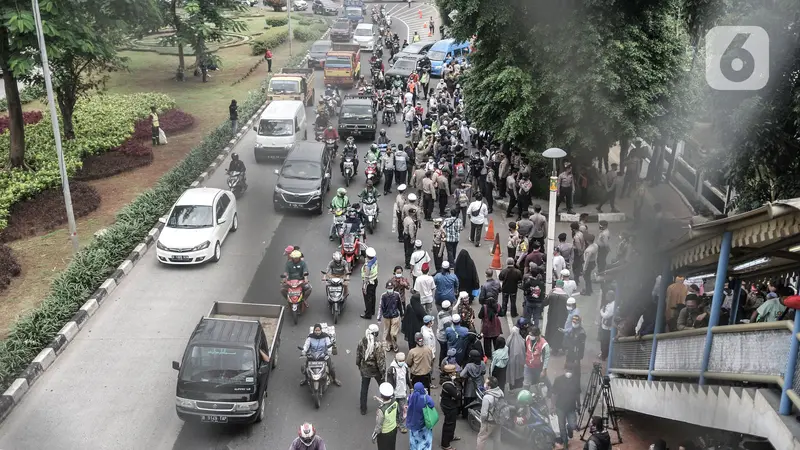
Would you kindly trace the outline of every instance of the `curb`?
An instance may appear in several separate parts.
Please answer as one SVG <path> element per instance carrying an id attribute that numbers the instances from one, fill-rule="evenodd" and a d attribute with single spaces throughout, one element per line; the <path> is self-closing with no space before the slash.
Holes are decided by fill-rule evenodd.
<path id="1" fill-rule="evenodd" d="M 0 397 L 0 422 L 2 422 L 22 400 L 30 388 L 63 352 L 104 302 L 156 242 L 164 224 L 160 220 L 148 233 L 144 240 L 136 246 L 130 254 L 87 300 L 51 341 L 18 376 Z M 232 150 L 268 106 L 266 101 L 240 129 L 203 173 L 198 176 L 190 185 L 191 188 L 197 187 L 207 180 L 221 166 Z M 309 57 L 308 51 L 299 66 L 306 64 Z M 322 37 L 328 36 L 329 30 Z"/>
<path id="2" fill-rule="evenodd" d="M 626 213 L 598 213 L 590 213 L 586 223 L 596 223 L 600 221 L 606 221 L 610 223 L 615 222 L 626 222 L 628 219 Z M 580 214 L 559 213 L 556 218 L 556 222 L 578 222 Z M 508 201 L 503 199 L 495 199 L 494 204 L 498 209 L 507 210 L 508 206 Z M 532 213 L 533 209 L 529 207 L 529 211 Z M 546 216 L 548 214 L 542 213 Z"/>

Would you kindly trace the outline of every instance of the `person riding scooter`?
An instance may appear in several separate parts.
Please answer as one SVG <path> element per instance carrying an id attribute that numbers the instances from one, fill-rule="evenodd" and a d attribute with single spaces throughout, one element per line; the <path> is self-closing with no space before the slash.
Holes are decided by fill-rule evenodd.
<path id="1" fill-rule="evenodd" d="M 286 297 L 288 293 L 288 286 L 287 281 L 300 280 L 304 282 L 302 287 L 303 291 L 303 298 L 308 300 L 312 289 L 308 281 L 308 269 L 306 263 L 302 259 L 302 255 L 300 251 L 294 250 L 289 256 L 290 259 L 285 263 L 285 270 L 281 277 L 283 279 L 281 291 L 282 296 Z"/>
<path id="2" fill-rule="evenodd" d="M 323 139 L 327 141 L 327 140 L 332 139 L 334 140 L 334 150 L 338 152 L 338 144 L 339 136 L 337 131 L 334 127 L 329 125 L 327 129 L 323 132 Z"/>
<path id="3" fill-rule="evenodd" d="M 344 162 L 347 157 L 352 158 L 354 174 L 358 172 L 358 165 L 359 163 L 357 155 L 357 147 L 352 136 L 349 136 L 343 149 L 343 156 L 340 162 L 340 169 L 343 177 L 344 175 Z"/>
<path id="4" fill-rule="evenodd" d="M 384 144 L 388 145 L 390 141 L 386 134 L 386 130 L 381 128 L 379 137 L 377 143 L 380 144 Z"/>
<path id="5" fill-rule="evenodd" d="M 365 155 L 365 160 L 367 164 L 374 163 L 376 167 L 376 179 L 380 179 L 381 174 L 380 161 L 380 152 L 379 148 L 377 144 L 373 143 L 370 147 L 369 151 Z"/>
<path id="6" fill-rule="evenodd" d="M 326 281 L 331 278 L 341 278 L 343 281 L 343 297 L 346 298 L 349 294 L 348 286 L 349 284 L 349 274 L 351 269 L 347 261 L 343 259 L 341 253 L 337 251 L 333 253 L 332 258 L 327 267 L 325 275 L 323 276 L 323 280 Z"/>
<path id="7" fill-rule="evenodd" d="M 331 357 L 331 349 L 334 344 L 332 339 L 328 334 L 323 332 L 321 325 L 318 323 L 314 325 L 313 330 L 307 337 L 302 349 L 303 355 L 318 355 L 327 354 L 328 369 L 332 380 L 337 386 L 341 386 L 341 382 L 336 377 L 332 358 Z M 303 372 L 305 375 L 308 362 L 307 358 L 303 368 Z M 305 377 L 301 382 L 301 386 L 307 385 L 307 380 Z"/>
<path id="8" fill-rule="evenodd" d="M 354 204 L 347 212 L 345 223 L 345 228 L 347 229 L 349 225 L 350 232 L 359 236 L 363 235 L 362 234 L 362 230 L 363 224 L 362 215 L 359 204 Z"/>
<path id="9" fill-rule="evenodd" d="M 379 191 L 373 184 L 373 180 L 367 180 L 366 186 L 359 195 L 359 197 L 362 203 L 376 203 L 380 195 Z M 378 205 L 376 212 L 379 214 L 380 210 Z"/>
<path id="10" fill-rule="evenodd" d="M 242 178 L 241 180 L 245 188 L 247 187 L 246 174 L 246 168 L 244 163 L 240 159 L 238 154 L 234 152 L 231 155 L 231 160 L 228 168 L 228 172 L 239 172 Z"/>
<path id="11" fill-rule="evenodd" d="M 303 423 L 298 430 L 298 436 L 290 445 L 289 450 L 326 450 L 326 446 L 322 438 L 316 434 L 314 427 L 309 423 Z"/>
<path id="12" fill-rule="evenodd" d="M 337 195 L 332 198 L 329 209 L 333 213 L 338 210 L 342 210 L 345 211 L 350 206 L 350 202 L 347 196 L 347 192 L 345 188 L 337 188 Z M 334 240 L 337 236 L 335 235 L 336 229 L 336 217 L 335 215 L 331 225 L 329 236 L 329 240 Z"/>
<path id="13" fill-rule="evenodd" d="M 318 102 L 318 104 L 315 112 L 316 112 L 317 116 L 321 117 L 325 117 L 326 122 L 328 119 L 328 111 L 326 103 L 323 97 Z"/>

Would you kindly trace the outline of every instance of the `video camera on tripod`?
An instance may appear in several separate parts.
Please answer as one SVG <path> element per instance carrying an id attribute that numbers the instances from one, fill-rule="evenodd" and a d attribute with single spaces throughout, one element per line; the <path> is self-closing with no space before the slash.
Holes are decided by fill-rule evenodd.
<path id="1" fill-rule="evenodd" d="M 622 440 L 618 422 L 618 413 L 615 406 L 610 381 L 610 377 L 602 374 L 602 365 L 595 361 L 587 386 L 586 391 L 579 415 L 579 424 L 585 424 L 579 429 L 582 429 L 581 440 L 586 441 L 586 433 L 591 430 L 592 417 L 597 416 L 602 418 L 606 430 L 612 431 L 616 431 L 617 438 L 617 442 L 612 442 L 612 445 L 622 443 Z M 596 414 L 598 405 L 600 406 L 600 411 Z"/>

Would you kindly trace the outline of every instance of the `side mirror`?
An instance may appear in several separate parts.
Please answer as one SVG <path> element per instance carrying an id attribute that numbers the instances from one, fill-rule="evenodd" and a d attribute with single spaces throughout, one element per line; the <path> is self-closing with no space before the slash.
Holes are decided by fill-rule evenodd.
<path id="1" fill-rule="evenodd" d="M 253 130 L 257 132 L 258 130 L 257 126 L 255 126 L 254 125 Z"/>
<path id="2" fill-rule="evenodd" d="M 161 223 L 167 224 L 166 223 L 167 221 L 166 216 L 161 216 L 163 217 L 159 217 L 158 221 Z"/>
<path id="3" fill-rule="evenodd" d="M 275 175 L 279 175 L 280 173 L 279 169 L 275 169 L 274 172 Z"/>
<path id="4" fill-rule="evenodd" d="M 218 219 L 217 223 L 219 224 L 223 224 L 227 221 L 226 220 L 223 216 L 223 218 Z"/>
<path id="5" fill-rule="evenodd" d="M 181 370 L 180 369 L 180 363 L 177 361 L 172 361 L 172 368 L 177 371 Z"/>

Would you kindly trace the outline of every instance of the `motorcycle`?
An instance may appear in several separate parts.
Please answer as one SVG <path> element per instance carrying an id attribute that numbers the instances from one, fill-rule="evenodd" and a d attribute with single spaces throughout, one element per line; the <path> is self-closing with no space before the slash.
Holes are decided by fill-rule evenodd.
<path id="1" fill-rule="evenodd" d="M 354 162 L 352 156 L 345 156 L 343 164 L 343 175 L 345 182 L 345 187 L 349 187 L 351 181 L 354 175 Z"/>
<path id="2" fill-rule="evenodd" d="M 378 223 L 378 208 L 377 201 L 374 197 L 370 197 L 362 201 L 363 212 L 367 219 L 365 225 L 367 230 L 370 234 L 374 234 L 375 229 Z"/>
<path id="3" fill-rule="evenodd" d="M 335 116 L 336 110 L 336 101 L 334 97 L 330 96 L 326 96 L 322 98 L 324 99 L 328 117 L 331 118 Z"/>
<path id="4" fill-rule="evenodd" d="M 317 352 L 313 353 L 308 353 L 299 357 L 306 359 L 305 371 L 301 366 L 302 373 L 304 373 L 306 382 L 310 389 L 312 397 L 314 401 L 315 408 L 320 408 L 321 404 L 321 398 L 327 390 L 332 381 L 330 374 L 328 363 L 329 355 L 325 352 Z M 303 350 L 303 347 L 298 346 L 298 349 Z"/>
<path id="5" fill-rule="evenodd" d="M 368 180 L 372 180 L 376 184 L 380 179 L 380 172 L 378 169 L 378 162 L 366 162 L 365 175 Z"/>
<path id="6" fill-rule="evenodd" d="M 331 155 L 331 160 L 335 160 L 336 154 L 336 140 L 331 138 L 332 139 L 326 139 L 325 142 L 325 151 L 330 153 Z"/>
<path id="7" fill-rule="evenodd" d="M 349 226 L 342 235 L 341 251 L 343 259 L 347 262 L 350 269 L 350 275 L 360 260 L 362 251 L 361 247 L 360 230 L 352 230 Z"/>
<path id="8" fill-rule="evenodd" d="M 245 192 L 247 188 L 247 184 L 243 180 L 243 173 L 235 171 L 229 172 L 227 169 L 226 172 L 228 174 L 227 183 L 229 190 L 233 193 L 236 198 L 238 198 Z"/>
<path id="9" fill-rule="evenodd" d="M 400 96 L 396 96 L 394 99 L 394 109 L 396 114 L 400 114 L 402 111 L 403 107 L 402 100 Z"/>
<path id="10" fill-rule="evenodd" d="M 382 124 L 386 124 L 389 128 L 392 124 L 394 118 L 394 123 L 396 123 L 396 116 L 394 110 L 390 108 L 385 108 L 383 109 L 382 120 Z"/>
<path id="11" fill-rule="evenodd" d="M 314 129 L 315 133 L 315 140 L 318 141 L 322 141 L 324 132 L 327 126 L 323 126 L 319 124 L 316 124 Z"/>
<path id="12" fill-rule="evenodd" d="M 525 418 L 516 414 L 519 408 L 509 405 L 508 417 L 501 417 L 498 422 L 501 426 L 501 436 L 504 441 L 520 446 L 520 448 L 551 449 L 555 447 L 557 437 L 549 421 L 549 413 L 544 398 L 533 390 L 534 398 L 534 403 L 528 406 L 528 413 L 529 417 Z M 471 429 L 479 431 L 481 424 L 481 410 L 482 400 L 485 393 L 482 388 L 477 391 L 478 397 L 466 406 L 468 413 L 468 422 Z M 544 383 L 540 383 L 538 389 L 540 393 Z"/>
<path id="13" fill-rule="evenodd" d="M 291 308 L 293 323 L 296 325 L 298 321 L 298 316 L 302 314 L 306 308 L 306 304 L 303 295 L 303 290 L 304 280 L 285 280 L 288 290 L 286 297 Z"/>
<path id="14" fill-rule="evenodd" d="M 345 209 L 337 209 L 332 212 L 334 216 L 333 218 L 334 226 L 334 231 L 338 237 L 342 237 L 345 220 Z"/>
<path id="15" fill-rule="evenodd" d="M 328 305 L 332 315 L 334 324 L 338 324 L 338 319 L 344 307 L 345 296 L 344 295 L 344 278 L 334 277 L 328 278 L 325 271 L 322 271 L 323 279 L 326 283 L 326 290 Z"/>

